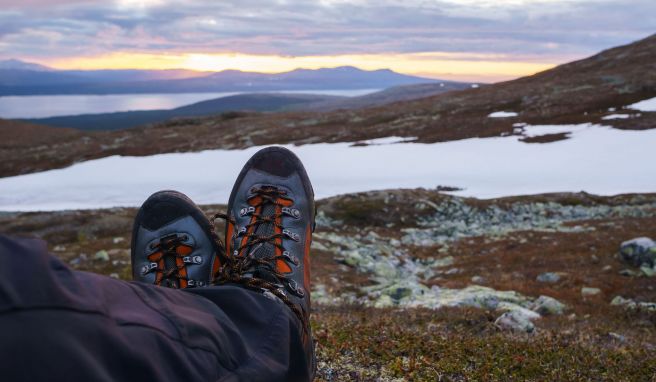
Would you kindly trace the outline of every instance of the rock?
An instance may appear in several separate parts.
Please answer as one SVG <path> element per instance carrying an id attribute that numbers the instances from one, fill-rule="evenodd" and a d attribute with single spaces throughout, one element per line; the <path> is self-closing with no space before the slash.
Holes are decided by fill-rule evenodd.
<path id="1" fill-rule="evenodd" d="M 564 304 L 553 298 L 548 296 L 541 296 L 533 302 L 530 309 L 542 315 L 562 315 L 566 307 Z"/>
<path id="2" fill-rule="evenodd" d="M 611 265 L 607 265 L 602 268 L 603 273 L 604 272 L 608 272 L 612 271 L 613 267 Z"/>
<path id="3" fill-rule="evenodd" d="M 311 248 L 316 250 L 329 251 L 329 248 L 328 248 L 323 244 L 322 243 L 315 240 L 313 240 L 311 244 Z"/>
<path id="4" fill-rule="evenodd" d="M 53 251 L 57 252 L 61 252 L 66 250 L 66 247 L 62 245 L 56 245 L 53 249 Z"/>
<path id="5" fill-rule="evenodd" d="M 393 300 L 392 299 L 389 295 L 382 295 L 373 303 L 374 307 L 378 308 L 382 308 L 394 306 L 395 305 Z"/>
<path id="6" fill-rule="evenodd" d="M 399 240 L 395 239 L 390 239 L 389 244 L 394 247 L 399 247 L 401 246 L 401 242 Z"/>
<path id="7" fill-rule="evenodd" d="M 627 341 L 626 337 L 617 333 L 611 332 L 609 332 L 608 335 L 615 340 L 616 340 L 623 343 Z"/>
<path id="8" fill-rule="evenodd" d="M 635 304 L 635 302 L 634 301 L 630 299 L 626 299 L 621 296 L 617 296 L 613 298 L 610 304 L 612 306 L 621 306 L 628 305 L 632 303 Z"/>
<path id="9" fill-rule="evenodd" d="M 656 275 L 656 267 L 642 266 L 640 269 L 642 273 L 643 274 L 648 277 L 652 277 Z"/>
<path id="10" fill-rule="evenodd" d="M 432 268 L 441 268 L 453 265 L 454 261 L 454 260 L 453 256 L 447 256 L 447 257 L 435 259 L 427 263 L 428 266 Z"/>
<path id="11" fill-rule="evenodd" d="M 547 272 L 541 274 L 536 277 L 537 282 L 548 283 L 554 283 L 558 282 L 561 278 L 561 274 L 559 273 L 551 272 Z"/>
<path id="12" fill-rule="evenodd" d="M 620 275 L 629 277 L 636 276 L 636 272 L 633 271 L 629 269 L 622 269 L 624 270 L 620 270 L 619 273 Z"/>
<path id="13" fill-rule="evenodd" d="M 109 261 L 110 259 L 108 252 L 104 250 L 99 250 L 94 256 L 94 260 L 105 261 Z"/>
<path id="14" fill-rule="evenodd" d="M 120 277 L 118 273 L 111 273 L 109 276 L 109 277 L 117 279 L 120 279 Z"/>
<path id="15" fill-rule="evenodd" d="M 617 296 L 609 303 L 613 306 L 618 306 L 623 307 L 628 310 L 641 310 L 651 312 L 656 312 L 656 302 L 637 302 L 632 299 L 626 299 L 621 296 Z"/>
<path id="16" fill-rule="evenodd" d="M 87 255 L 83 253 L 78 256 L 78 257 L 73 259 L 69 261 L 69 264 L 75 266 L 79 265 L 82 263 L 87 261 L 88 259 Z"/>
<path id="17" fill-rule="evenodd" d="M 599 288 L 589 287 L 584 287 L 582 288 L 581 289 L 581 294 L 584 298 L 586 297 L 590 297 L 595 296 L 601 294 L 601 290 Z"/>
<path id="18" fill-rule="evenodd" d="M 477 275 L 471 278 L 471 282 L 477 284 L 484 284 L 486 280 L 482 277 Z"/>
<path id="19" fill-rule="evenodd" d="M 648 237 L 641 237 L 623 242 L 620 246 L 620 255 L 623 260 L 634 266 L 639 267 L 646 265 L 650 267 L 654 266 L 656 262 L 656 243 Z"/>
<path id="20" fill-rule="evenodd" d="M 125 238 L 123 237 L 116 237 L 112 239 L 113 243 L 113 244 L 117 244 L 121 243 L 125 241 Z"/>
<path id="21" fill-rule="evenodd" d="M 519 311 L 510 311 L 504 313 L 496 319 L 495 324 L 498 328 L 515 332 L 519 332 L 532 333 L 535 331 L 535 326 L 527 316 Z"/>
<path id="22" fill-rule="evenodd" d="M 360 252 L 356 250 L 354 250 L 350 251 L 344 252 L 344 260 L 345 264 L 352 266 L 357 266 L 362 263 L 364 259 Z"/>

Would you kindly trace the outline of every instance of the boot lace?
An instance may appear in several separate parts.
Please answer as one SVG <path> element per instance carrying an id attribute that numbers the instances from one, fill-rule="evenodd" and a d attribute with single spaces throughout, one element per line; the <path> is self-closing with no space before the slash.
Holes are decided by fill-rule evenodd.
<path id="1" fill-rule="evenodd" d="M 285 285 L 289 285 L 295 291 L 297 287 L 296 283 L 287 277 L 276 268 L 277 261 L 291 262 L 297 264 L 298 260 L 288 255 L 280 239 L 287 237 L 294 239 L 294 234 L 286 230 L 280 223 L 283 212 L 276 212 L 272 214 L 255 213 L 267 204 L 283 208 L 289 213 L 281 199 L 288 199 L 286 191 L 273 187 L 261 187 L 251 189 L 252 197 L 248 200 L 256 200 L 251 205 L 251 209 L 241 212 L 251 214 L 251 222 L 236 232 L 234 237 L 225 240 L 233 240 L 234 245 L 232 254 L 223 256 L 221 260 L 222 266 L 215 276 L 215 284 L 220 285 L 228 283 L 239 284 L 253 290 L 264 291 L 275 296 L 291 309 L 302 323 L 306 331 L 309 327 L 307 318 L 300 307 L 289 299 L 283 289 Z M 281 232 L 267 235 L 257 235 L 254 229 L 263 224 L 271 224 Z M 216 233 L 216 220 L 221 219 L 236 226 L 234 219 L 224 213 L 217 213 L 209 217 L 214 224 L 214 236 L 219 237 Z M 276 251 L 269 255 L 256 254 L 263 244 L 269 244 L 278 249 L 286 255 L 275 255 Z M 301 288 L 297 294 L 302 298 L 304 294 Z M 238 238 L 242 238 L 240 245 Z"/>
<path id="2" fill-rule="evenodd" d="M 206 282 L 194 280 L 187 278 L 187 264 L 200 264 L 203 260 L 198 256 L 189 256 L 193 249 L 187 242 L 188 238 L 186 234 L 172 234 L 161 238 L 157 242 L 150 244 L 149 249 L 154 252 L 147 256 L 150 264 L 145 266 L 142 270 L 142 275 L 151 272 L 156 272 L 156 277 L 155 284 L 159 286 L 165 281 L 168 287 L 177 288 L 204 286 Z"/>

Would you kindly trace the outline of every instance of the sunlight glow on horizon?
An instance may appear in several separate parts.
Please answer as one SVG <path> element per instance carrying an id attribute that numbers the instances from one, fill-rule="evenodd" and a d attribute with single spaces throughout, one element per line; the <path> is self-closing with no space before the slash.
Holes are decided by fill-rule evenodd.
<path id="1" fill-rule="evenodd" d="M 285 72 L 300 68 L 314 69 L 344 66 L 354 66 L 364 70 L 390 69 L 404 74 L 452 80 L 490 82 L 510 79 L 533 74 L 554 67 L 554 63 L 547 63 L 523 61 L 513 61 L 507 56 L 494 54 L 434 52 L 385 54 L 369 54 L 313 56 L 301 56 L 257 55 L 238 53 L 187 53 L 161 54 L 116 52 L 112 54 L 89 57 L 75 57 L 54 59 L 41 63 L 57 69 L 68 70 L 131 69 L 183 69 L 199 71 L 209 71 L 238 70 L 251 72 L 272 73 Z"/>

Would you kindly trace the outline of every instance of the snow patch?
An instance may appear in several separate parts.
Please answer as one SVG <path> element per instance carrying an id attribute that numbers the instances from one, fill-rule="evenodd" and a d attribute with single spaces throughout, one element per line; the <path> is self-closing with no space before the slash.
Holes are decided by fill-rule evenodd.
<path id="1" fill-rule="evenodd" d="M 405 143 L 414 141 L 418 139 L 417 137 L 406 137 L 392 136 L 390 137 L 378 138 L 362 141 L 353 142 L 356 144 L 369 145 L 383 145 L 390 144 Z"/>
<path id="2" fill-rule="evenodd" d="M 518 113 L 514 112 L 498 111 L 496 112 L 494 112 L 488 115 L 488 118 L 498 118 L 517 117 L 518 115 Z"/>
<path id="3" fill-rule="evenodd" d="M 603 117 L 602 116 L 602 120 L 606 120 L 623 119 L 627 119 L 632 117 L 632 115 L 628 114 L 610 114 L 612 115 L 607 115 Z"/>
<path id="4" fill-rule="evenodd" d="M 453 194 L 485 198 L 553 192 L 584 191 L 596 194 L 607 195 L 656 191 L 656 168 L 653 164 L 653 148 L 656 144 L 656 129 L 638 131 L 613 129 L 605 126 L 584 124 L 578 125 L 524 126 L 524 135 L 533 136 L 566 132 L 570 134 L 570 139 L 540 144 L 527 144 L 519 141 L 518 136 L 467 139 L 429 144 L 413 143 L 381 144 L 353 147 L 351 143 L 294 145 L 285 145 L 302 159 L 313 183 L 317 198 L 378 189 L 429 187 L 447 184 L 462 188 Z M 226 203 L 234 181 L 243 165 L 261 146 L 242 150 L 211 150 L 193 153 L 173 153 L 142 157 L 125 157 L 115 156 L 79 163 L 67 168 L 0 179 L 0 211 L 21 211 L 99 208 L 121 206 L 138 206 L 153 192 L 163 189 L 177 189 L 201 204 Z M 184 174 L 184 178 L 170 177 L 171 173 Z"/>
<path id="5" fill-rule="evenodd" d="M 564 133 L 570 135 L 573 133 L 579 133 L 588 129 L 607 128 L 604 126 L 588 123 L 583 124 L 571 125 L 526 125 L 523 127 L 523 131 L 522 135 L 525 137 L 536 137 L 546 135 L 556 134 L 560 134 Z"/>
<path id="6" fill-rule="evenodd" d="M 632 109 L 641 111 L 646 112 L 656 112 L 656 97 L 650 99 L 644 100 L 628 106 L 627 107 Z"/>

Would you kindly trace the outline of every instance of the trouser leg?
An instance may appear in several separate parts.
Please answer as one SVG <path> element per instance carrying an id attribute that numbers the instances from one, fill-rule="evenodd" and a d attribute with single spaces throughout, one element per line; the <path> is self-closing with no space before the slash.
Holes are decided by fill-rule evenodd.
<path id="1" fill-rule="evenodd" d="M 121 281 L 90 273 L 73 271 L 56 258 L 48 254 L 44 243 L 37 240 L 15 239 L 0 235 L 0 374 L 3 380 L 56 381 L 112 381 L 123 380 L 146 381 L 243 381 L 308 380 L 312 370 L 313 356 L 310 338 L 304 335 L 296 318 L 286 306 L 256 293 L 237 287 L 214 287 L 187 293 L 139 283 Z"/>

